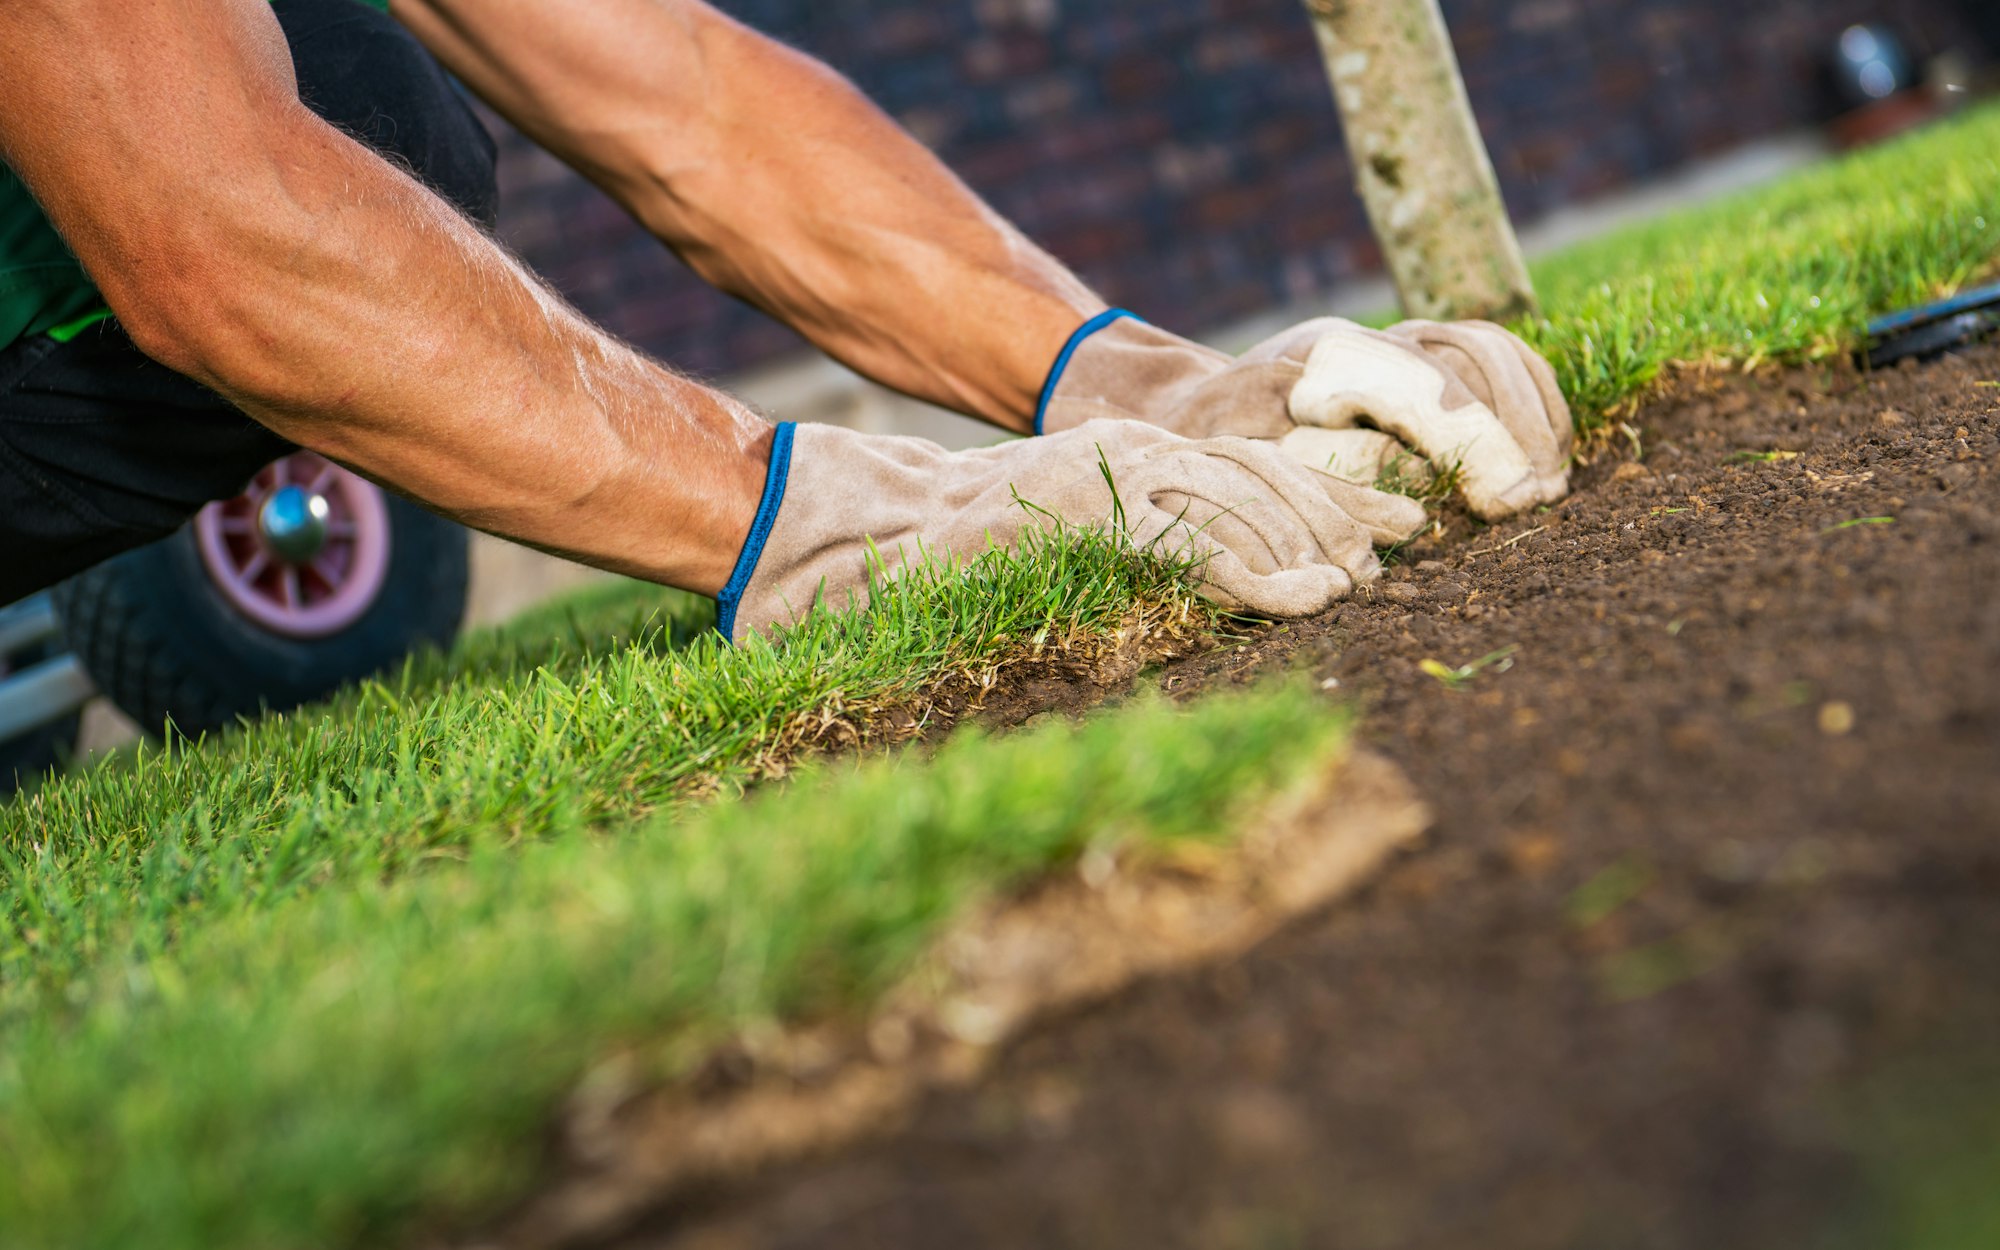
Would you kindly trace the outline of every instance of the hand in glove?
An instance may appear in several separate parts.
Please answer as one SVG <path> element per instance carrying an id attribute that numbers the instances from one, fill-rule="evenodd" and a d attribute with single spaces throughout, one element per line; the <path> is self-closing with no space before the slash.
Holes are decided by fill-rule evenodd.
<path id="1" fill-rule="evenodd" d="M 1109 526 L 1116 506 L 1103 470 L 1108 469 L 1134 539 L 1169 554 L 1204 557 L 1196 573 L 1204 594 L 1225 606 L 1285 619 L 1315 614 L 1380 573 L 1371 543 L 1406 538 L 1424 523 L 1422 508 L 1409 499 L 1361 488 L 1302 467 L 1273 447 L 1234 437 L 1192 441 L 1134 421 L 1096 421 L 1051 436 L 953 454 L 922 439 L 868 435 L 826 425 L 779 425 L 764 496 L 733 575 L 720 596 L 722 632 L 733 639 L 803 618 L 821 594 L 836 609 L 868 601 L 870 542 L 893 571 L 922 551 L 964 559 L 1012 542 L 1047 518 L 1015 498 L 1082 528 Z"/>
<path id="2" fill-rule="evenodd" d="M 1476 516 L 1492 519 L 1559 498 L 1567 491 L 1566 461 L 1573 439 L 1571 416 L 1549 365 L 1516 336 L 1492 323 L 1412 321 L 1378 332 L 1335 317 L 1307 321 L 1233 359 L 1115 311 L 1085 324 L 1065 347 L 1045 387 L 1036 429 L 1052 433 L 1101 416 L 1137 419 L 1196 439 L 1226 434 L 1277 441 L 1300 461 L 1356 482 L 1371 483 L 1405 451 L 1414 451 L 1436 467 L 1457 464 L 1467 505 Z"/>

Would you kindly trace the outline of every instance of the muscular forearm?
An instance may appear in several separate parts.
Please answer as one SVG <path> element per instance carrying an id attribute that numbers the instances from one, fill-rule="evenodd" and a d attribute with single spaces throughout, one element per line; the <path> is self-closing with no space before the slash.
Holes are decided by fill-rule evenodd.
<path id="1" fill-rule="evenodd" d="M 933 157 L 833 71 L 689 0 L 395 0 L 394 12 L 457 72 L 522 128 L 597 180 L 710 281 L 776 314 L 850 367 L 905 392 L 1018 429 L 1027 429 L 1048 365 L 1077 324 L 1104 306 L 1080 281 L 986 207 Z"/>
<path id="2" fill-rule="evenodd" d="M 15 0 L 0 21 L 0 45 L 65 51 L 17 58 L 0 87 L 0 149 L 39 196 L 142 348 L 221 391 L 261 421 L 475 525 L 640 576 L 711 592 L 725 581 L 756 506 L 769 427 L 736 403 L 658 368 L 604 336 L 547 293 L 439 199 L 297 105 L 282 42 L 261 5 L 216 5 L 203 0 L 124 0 L 120 4 Z M 162 61 L 202 66 L 184 74 L 161 71 Z"/>

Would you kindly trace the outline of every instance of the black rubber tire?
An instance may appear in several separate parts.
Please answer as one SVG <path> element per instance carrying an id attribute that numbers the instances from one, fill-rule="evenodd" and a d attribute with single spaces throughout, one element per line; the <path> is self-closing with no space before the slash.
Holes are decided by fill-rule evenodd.
<path id="1" fill-rule="evenodd" d="M 64 765 L 73 752 L 81 718 L 73 715 L 41 727 L 11 741 L 0 743 L 0 798 L 8 795 Z"/>
<path id="2" fill-rule="evenodd" d="M 0 743 L 0 797 L 4 797 L 66 763 L 73 753 L 80 726 L 80 714 L 72 714 L 44 724 L 24 734 Z M 9 656 L 0 656 L 0 675 L 40 662 L 55 653 L 43 645 L 31 650 Z"/>
<path id="3" fill-rule="evenodd" d="M 265 710 L 288 710 L 392 666 L 422 646 L 448 647 L 458 632 L 468 596 L 469 536 L 463 528 L 390 495 L 391 556 L 385 585 L 368 612 L 340 634 L 313 640 L 292 639 L 270 632 L 233 609 L 203 569 L 191 526 L 150 546 L 117 557 L 55 588 L 52 597 L 66 641 L 106 696 L 145 730 L 159 734 L 168 723 L 188 737 L 225 728 Z"/>

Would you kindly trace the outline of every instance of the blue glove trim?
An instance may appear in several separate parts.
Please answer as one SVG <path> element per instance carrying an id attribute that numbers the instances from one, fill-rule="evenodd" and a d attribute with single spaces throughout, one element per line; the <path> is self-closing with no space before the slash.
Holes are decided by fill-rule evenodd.
<path id="1" fill-rule="evenodd" d="M 1044 417 L 1064 371 L 1072 356 L 1085 340 L 1098 331 L 1121 319 L 1129 318 L 1142 321 L 1137 315 L 1126 310 L 1113 308 L 1101 313 L 1088 320 L 1071 335 L 1052 366 L 1041 392 L 1034 418 L 1033 431 L 1036 435 L 1042 434 Z"/>
<path id="2" fill-rule="evenodd" d="M 719 612 L 716 626 L 724 639 L 733 641 L 737 611 L 741 598 L 747 590 L 779 512 L 785 493 L 793 444 L 794 423 L 786 422 L 776 425 L 764 489 L 748 536 L 736 562 L 729 580 L 717 597 Z"/>

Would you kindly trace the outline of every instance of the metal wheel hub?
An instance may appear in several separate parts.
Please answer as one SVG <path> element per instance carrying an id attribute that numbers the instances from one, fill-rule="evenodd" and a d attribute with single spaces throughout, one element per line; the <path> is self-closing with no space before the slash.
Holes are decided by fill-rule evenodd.
<path id="1" fill-rule="evenodd" d="M 242 495 L 204 508 L 194 520 L 195 537 L 205 571 L 230 606 L 260 626 L 282 636 L 301 639 L 321 638 L 343 631 L 362 617 L 378 598 L 387 576 L 391 538 L 386 504 L 379 487 L 311 452 L 299 452 L 273 463 L 258 474 Z"/>
<path id="2" fill-rule="evenodd" d="M 271 493 L 257 511 L 258 535 L 264 546 L 279 558 L 293 565 L 308 564 L 326 546 L 331 506 L 324 495 L 312 493 L 297 484 L 288 484 Z"/>

